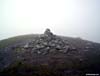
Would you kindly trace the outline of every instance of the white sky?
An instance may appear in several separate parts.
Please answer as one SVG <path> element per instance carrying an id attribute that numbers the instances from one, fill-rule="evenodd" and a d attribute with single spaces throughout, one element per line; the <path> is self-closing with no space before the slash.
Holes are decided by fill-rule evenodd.
<path id="1" fill-rule="evenodd" d="M 0 0 L 0 35 L 0 39 L 4 39 L 10 37 L 16 36 L 18 35 L 39 33 L 43 33 L 46 28 L 50 28 L 55 34 L 67 36 L 76 37 L 81 37 L 81 38 L 93 41 L 100 42 L 100 36 L 99 32 L 100 24 L 100 0 Z"/>

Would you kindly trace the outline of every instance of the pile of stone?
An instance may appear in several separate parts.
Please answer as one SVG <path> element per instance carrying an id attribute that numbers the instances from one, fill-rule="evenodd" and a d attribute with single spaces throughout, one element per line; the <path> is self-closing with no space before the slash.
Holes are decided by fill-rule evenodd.
<path id="1" fill-rule="evenodd" d="M 59 53 L 57 52 L 63 53 L 67 53 L 71 50 L 76 50 L 76 49 L 71 47 L 68 43 L 68 42 L 53 34 L 50 30 L 51 29 L 45 29 L 47 30 L 43 33 L 45 34 L 40 35 L 39 37 L 35 39 L 31 42 L 28 43 L 23 46 L 23 49 L 29 51 L 31 51 L 33 53 L 40 54 L 44 55 L 50 53 Z"/>

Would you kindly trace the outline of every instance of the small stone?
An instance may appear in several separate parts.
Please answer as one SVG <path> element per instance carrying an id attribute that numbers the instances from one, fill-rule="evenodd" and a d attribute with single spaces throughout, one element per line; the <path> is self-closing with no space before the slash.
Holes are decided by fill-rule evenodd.
<path id="1" fill-rule="evenodd" d="M 36 48 L 40 48 L 40 46 L 38 45 L 36 45 Z"/>
<path id="2" fill-rule="evenodd" d="M 49 47 L 44 48 L 47 50 L 48 50 L 51 48 Z"/>
<path id="3" fill-rule="evenodd" d="M 42 39 L 39 40 L 42 41 Z"/>
<path id="4" fill-rule="evenodd" d="M 60 45 L 57 45 L 56 48 L 57 49 L 59 50 L 62 49 Z"/>
<path id="5" fill-rule="evenodd" d="M 40 48 L 44 48 L 46 46 L 40 45 Z"/>
<path id="6" fill-rule="evenodd" d="M 41 52 L 39 51 L 36 52 L 39 54 L 41 54 Z"/>
<path id="7" fill-rule="evenodd" d="M 84 48 L 88 49 L 91 48 L 87 46 Z"/>
<path id="8" fill-rule="evenodd" d="M 63 52 L 63 50 L 59 50 L 59 52 Z"/>
<path id="9" fill-rule="evenodd" d="M 55 43 L 58 43 L 58 40 L 54 40 Z"/>
<path id="10" fill-rule="evenodd" d="M 71 47 L 68 46 L 64 46 L 64 49 L 67 50 Z"/>
<path id="11" fill-rule="evenodd" d="M 67 53 L 68 51 L 69 50 L 64 50 L 63 53 Z"/>
<path id="12" fill-rule="evenodd" d="M 49 52 L 51 53 L 55 51 L 55 49 L 50 49 Z"/>
<path id="13" fill-rule="evenodd" d="M 43 45 L 47 45 L 47 42 L 44 42 Z"/>
<path id="14" fill-rule="evenodd" d="M 48 51 L 45 51 L 41 54 L 44 55 L 48 54 Z"/>
<path id="15" fill-rule="evenodd" d="M 53 47 L 57 46 L 54 44 L 49 45 L 52 47 Z"/>
<path id="16" fill-rule="evenodd" d="M 29 44 L 28 46 L 28 43 L 24 45 L 24 48 L 28 48 Z"/>
<path id="17" fill-rule="evenodd" d="M 74 47 L 70 48 L 73 50 L 71 51 L 75 51 L 78 50 Z"/>

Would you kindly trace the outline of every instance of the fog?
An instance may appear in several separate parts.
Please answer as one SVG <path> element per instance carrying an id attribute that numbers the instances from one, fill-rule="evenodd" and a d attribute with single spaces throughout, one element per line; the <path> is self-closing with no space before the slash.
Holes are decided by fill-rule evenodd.
<path id="1" fill-rule="evenodd" d="M 26 34 L 30 34 L 43 33 L 46 28 L 50 28 L 51 30 L 54 34 L 67 36 L 74 37 L 80 37 L 87 40 L 98 42 L 100 43 L 100 33 L 99 35 L 100 29 L 100 0 L 0 0 L 0 40 L 15 36 Z"/>

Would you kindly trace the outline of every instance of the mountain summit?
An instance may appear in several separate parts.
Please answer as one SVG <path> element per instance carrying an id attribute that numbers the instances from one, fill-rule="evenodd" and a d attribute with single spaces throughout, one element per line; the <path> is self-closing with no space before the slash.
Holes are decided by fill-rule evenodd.
<path id="1" fill-rule="evenodd" d="M 100 44 L 78 38 L 74 38 L 61 36 L 56 35 L 51 32 L 50 29 L 46 29 L 44 33 L 45 34 L 36 34 L 19 36 L 15 37 L 0 41 L 0 76 L 67 76 L 85 76 L 87 72 L 88 73 L 100 73 L 99 71 L 100 69 L 100 59 L 99 61 L 100 55 Z"/>
<path id="2" fill-rule="evenodd" d="M 46 30 L 43 35 L 38 36 L 40 37 L 35 38 L 30 42 L 29 42 L 24 45 L 18 47 L 14 47 L 14 49 L 12 50 L 17 51 L 20 47 L 20 51 L 26 52 L 24 51 L 31 52 L 32 55 L 37 54 L 43 55 L 50 54 L 65 53 L 67 54 L 69 52 L 73 52 L 71 51 L 78 52 L 78 51 L 75 47 L 70 45 L 70 43 L 69 45 L 67 40 L 60 39 L 62 38 L 55 36 L 57 35 L 53 35 L 53 33 L 49 30 L 51 29 L 46 29 Z M 20 52 L 19 52 L 20 54 L 22 53 Z"/>

